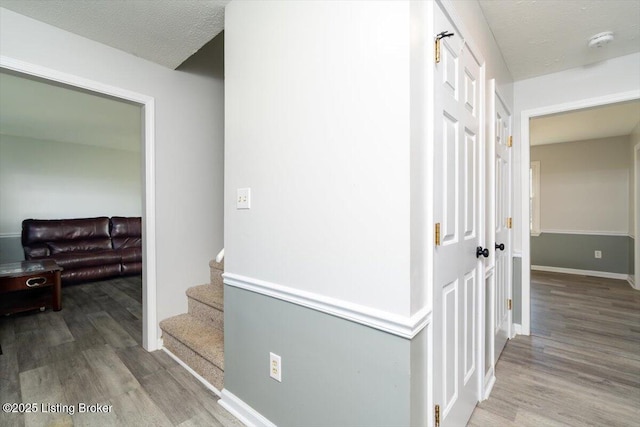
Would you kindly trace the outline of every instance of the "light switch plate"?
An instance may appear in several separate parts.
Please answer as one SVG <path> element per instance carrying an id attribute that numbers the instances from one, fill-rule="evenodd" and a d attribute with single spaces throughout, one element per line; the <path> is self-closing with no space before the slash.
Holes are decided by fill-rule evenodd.
<path id="1" fill-rule="evenodd" d="M 236 204 L 237 209 L 250 209 L 251 205 L 251 188 L 238 188 L 237 191 L 237 206 Z"/>

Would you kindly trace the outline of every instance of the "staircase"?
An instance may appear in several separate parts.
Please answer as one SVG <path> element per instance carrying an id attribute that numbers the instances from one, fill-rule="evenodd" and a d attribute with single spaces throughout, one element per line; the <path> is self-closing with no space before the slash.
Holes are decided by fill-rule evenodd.
<path id="1" fill-rule="evenodd" d="M 209 263 L 211 271 L 211 283 L 189 288 L 186 293 L 188 300 L 188 313 L 178 315 L 164 320 L 160 322 L 164 347 L 172 353 L 221 392 L 223 388 L 224 364 L 224 311 L 222 274 L 224 270 L 224 262 L 217 262 L 213 260 Z"/>

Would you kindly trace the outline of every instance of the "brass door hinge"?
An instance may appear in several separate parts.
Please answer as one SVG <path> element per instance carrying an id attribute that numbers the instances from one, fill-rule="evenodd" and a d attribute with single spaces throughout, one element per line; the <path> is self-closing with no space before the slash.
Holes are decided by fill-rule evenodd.
<path id="1" fill-rule="evenodd" d="M 439 427 L 440 425 L 440 407 L 439 405 L 435 405 L 434 413 L 435 415 L 435 427 Z"/>
<path id="2" fill-rule="evenodd" d="M 508 310 L 512 310 L 512 299 L 508 299 L 507 304 L 507 306 Z"/>
<path id="3" fill-rule="evenodd" d="M 441 43 L 441 39 L 448 37 L 450 37 L 454 35 L 454 33 L 449 33 L 448 31 L 444 31 L 436 35 L 435 40 L 435 63 L 439 63 L 440 61 Z"/>
<path id="4" fill-rule="evenodd" d="M 512 217 L 508 217 L 510 218 L 507 218 L 507 228 L 511 229 L 513 225 Z"/>
<path id="5" fill-rule="evenodd" d="M 441 237 L 440 232 L 440 223 L 436 223 L 435 226 L 435 244 L 436 246 L 440 246 L 441 242 L 440 241 Z"/>
<path id="6" fill-rule="evenodd" d="M 513 136 L 509 136 L 508 140 L 507 147 L 512 147 L 513 143 Z"/>

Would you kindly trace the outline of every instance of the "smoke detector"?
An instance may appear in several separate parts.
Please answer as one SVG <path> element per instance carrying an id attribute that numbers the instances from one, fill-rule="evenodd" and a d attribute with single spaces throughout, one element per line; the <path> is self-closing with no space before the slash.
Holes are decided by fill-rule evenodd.
<path id="1" fill-rule="evenodd" d="M 595 35 L 590 38 L 588 44 L 589 48 L 600 48 L 614 40 L 613 32 L 608 31 L 606 32 L 602 32 Z"/>

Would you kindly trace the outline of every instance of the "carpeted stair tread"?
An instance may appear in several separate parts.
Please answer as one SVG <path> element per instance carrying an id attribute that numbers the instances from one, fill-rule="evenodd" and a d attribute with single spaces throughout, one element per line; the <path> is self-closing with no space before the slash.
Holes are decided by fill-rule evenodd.
<path id="1" fill-rule="evenodd" d="M 187 313 L 178 315 L 164 320 L 160 322 L 160 328 L 173 337 L 214 365 L 224 371 L 224 336 L 223 332 L 202 321 Z"/>
<path id="2" fill-rule="evenodd" d="M 187 289 L 186 293 L 188 297 L 221 311 L 224 311 L 224 303 L 223 290 L 215 287 L 209 284 L 195 286 Z"/>

